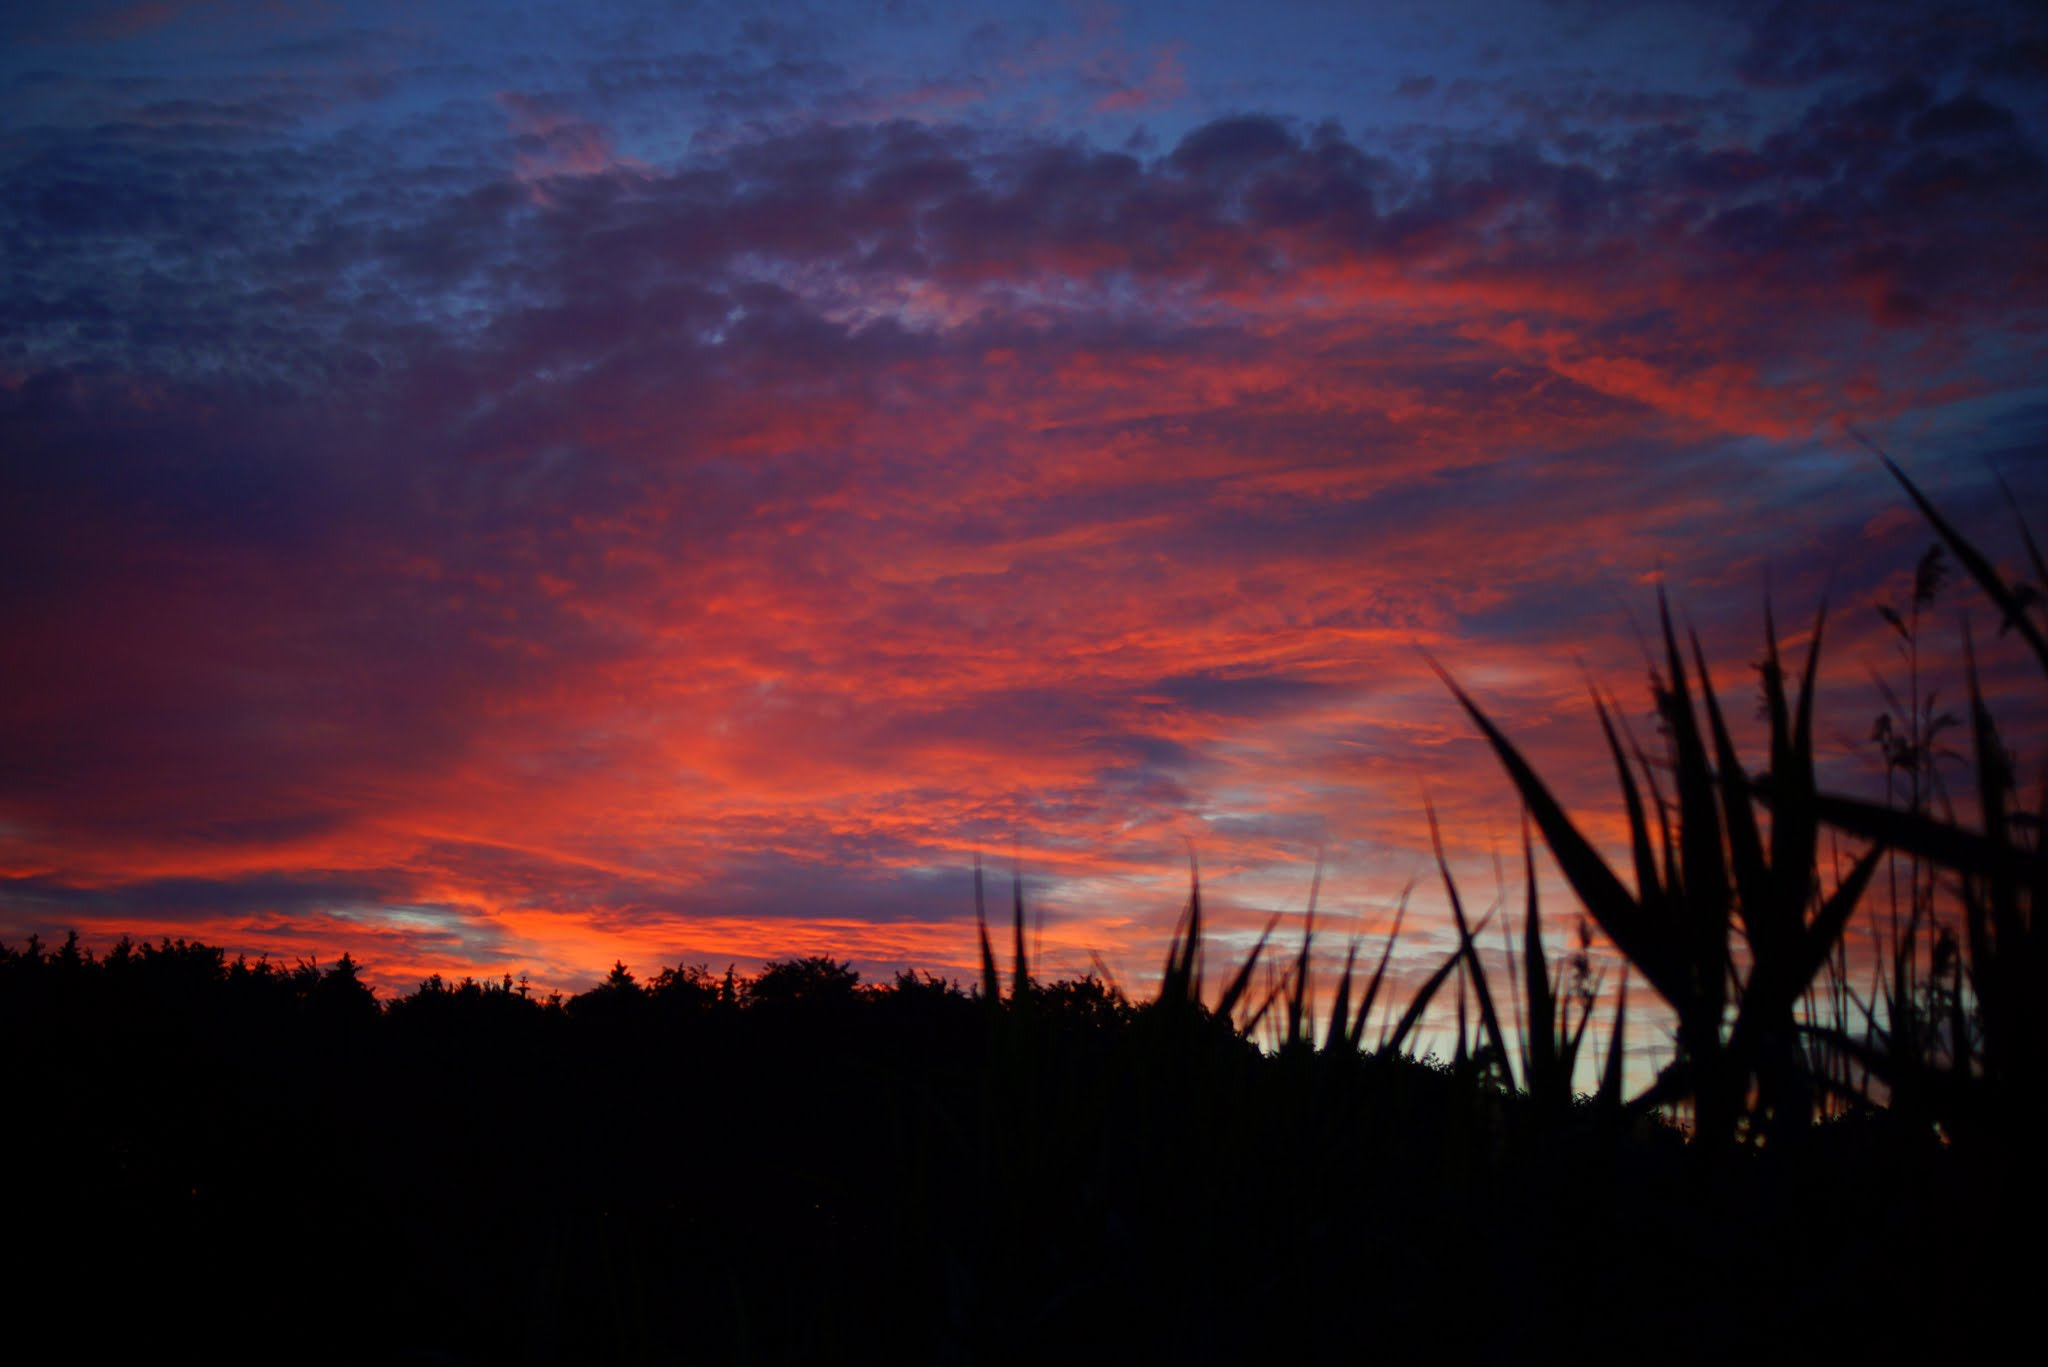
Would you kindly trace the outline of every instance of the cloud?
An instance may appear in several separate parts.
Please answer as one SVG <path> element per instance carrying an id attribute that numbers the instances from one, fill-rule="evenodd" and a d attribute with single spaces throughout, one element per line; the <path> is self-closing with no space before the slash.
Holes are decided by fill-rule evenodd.
<path id="1" fill-rule="evenodd" d="M 1331 849 L 1334 899 L 1375 912 L 1410 873 L 1424 781 L 1467 861 L 1513 824 L 1501 781 L 1414 649 L 1432 648 L 1489 701 L 1577 802 L 1606 802 L 1604 757 L 1587 747 L 1579 657 L 1602 679 L 1641 672 L 1626 616 L 1654 572 L 1687 585 L 1721 678 L 1741 679 L 1761 590 L 1861 592 L 1914 550 L 1876 517 L 1892 498 L 1836 432 L 1845 418 L 1972 452 L 2036 450 L 2043 161 L 2023 99 L 1940 69 L 1907 81 L 1804 47 L 1771 77 L 1804 93 L 1736 139 L 1728 98 L 1545 98 L 1517 125 L 1431 129 L 1418 143 L 1257 109 L 1193 124 L 1153 154 L 1055 124 L 857 101 L 816 110 L 861 82 L 780 33 L 756 48 L 699 58 L 622 54 L 580 70 L 404 78 L 366 105 L 94 84 L 90 120 L 35 123 L 0 169 L 8 321 L 0 329 L 0 488 L 0 629 L 22 646 L 0 684 L 0 934 L 66 917 L 308 946 L 376 935 L 403 974 L 470 963 L 543 967 L 562 982 L 614 958 L 842 949 L 870 963 L 964 945 L 963 869 L 1023 848 L 1061 935 L 1150 961 L 1194 838 L 1226 919 L 1288 904 L 1317 845 Z M 725 111 L 646 156 L 675 89 L 679 107 Z M 1997 506 L 1987 479 L 1944 490 L 1975 514 Z"/>
<path id="2" fill-rule="evenodd" d="M 1188 85 L 1180 44 L 1168 44 L 1159 49 L 1152 57 L 1149 67 L 1135 76 L 1128 74 L 1123 63 L 1118 63 L 1103 75 L 1112 87 L 1095 102 L 1095 111 L 1105 113 L 1126 113 L 1173 104 L 1187 95 Z"/>
<path id="3" fill-rule="evenodd" d="M 13 37 L 26 42 L 76 41 L 115 42 L 144 37 L 191 14 L 218 8 L 218 0 L 82 0 L 78 3 L 49 4 L 27 3 L 13 15 L 9 25 Z"/>

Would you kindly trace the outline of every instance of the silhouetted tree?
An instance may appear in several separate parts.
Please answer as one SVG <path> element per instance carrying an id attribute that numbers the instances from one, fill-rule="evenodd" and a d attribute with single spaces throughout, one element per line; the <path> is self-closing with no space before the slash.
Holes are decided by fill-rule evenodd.
<path id="1" fill-rule="evenodd" d="M 887 992 L 887 996 L 900 1003 L 932 1003 L 969 1000 L 964 990 L 954 983 L 928 971 L 922 972 L 906 968 L 897 974 Z"/>
<path id="2" fill-rule="evenodd" d="M 749 1005 L 773 1008 L 792 1005 L 815 1007 L 848 1005 L 859 999 L 859 973 L 850 966 L 822 954 L 769 962 L 747 987 L 747 998 Z"/>
<path id="3" fill-rule="evenodd" d="M 1049 1017 L 1083 1028 L 1110 1029 L 1127 1024 L 1137 1010 L 1120 990 L 1092 974 L 1079 979 L 1065 979 L 1049 984 L 1036 984 L 1034 996 L 1037 1009 Z"/>
<path id="4" fill-rule="evenodd" d="M 662 969 L 647 986 L 647 994 L 663 1015 L 669 1018 L 696 1016 L 714 1009 L 720 1000 L 720 984 L 706 966 L 700 964 Z"/>
<path id="5" fill-rule="evenodd" d="M 313 1005 L 318 1012 L 332 1019 L 359 1022 L 373 1018 L 378 1014 L 379 1008 L 373 989 L 361 980 L 359 967 L 346 951 L 319 979 L 313 993 Z"/>
<path id="6" fill-rule="evenodd" d="M 647 994 L 622 961 L 616 961 L 613 968 L 602 983 L 568 1001 L 567 1008 L 571 1017 L 578 1020 L 616 1024 L 639 1020 L 644 1016 L 648 1003 Z"/>

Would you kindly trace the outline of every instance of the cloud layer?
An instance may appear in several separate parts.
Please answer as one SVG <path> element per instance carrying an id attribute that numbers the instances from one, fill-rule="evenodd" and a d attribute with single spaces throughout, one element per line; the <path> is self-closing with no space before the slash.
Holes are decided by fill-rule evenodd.
<path id="1" fill-rule="evenodd" d="M 1077 970 L 1095 948 L 1142 977 L 1171 922 L 1191 841 L 1229 926 L 1299 903 L 1319 848 L 1337 909 L 1375 927 L 1419 864 L 1426 790 L 1471 878 L 1516 829 L 1506 787 L 1425 666 L 1426 648 L 1475 688 L 1583 806 L 1607 807 L 1580 667 L 1628 697 L 1643 666 L 1631 625 L 1665 575 L 1739 693 L 1767 585 L 1792 617 L 1830 591 L 1839 715 L 1877 710 L 1862 664 L 1891 667 L 1871 601 L 1926 543 L 1844 427 L 1881 435 L 1972 525 L 2004 527 L 1993 469 L 2036 509 L 2045 502 L 2043 44 L 2021 9 L 1929 21 L 1917 6 L 1850 27 L 1825 5 L 1634 17 L 1573 4 L 1513 12 L 1542 62 L 1432 40 L 1381 53 L 1365 97 L 1317 63 L 1290 89 L 1265 51 L 1146 14 L 1021 14 L 962 33 L 913 24 L 884 56 L 849 22 L 806 30 L 747 20 L 702 47 L 625 10 L 523 51 L 518 34 L 276 21 L 233 43 L 214 8 L 108 6 L 17 18 L 0 149 L 0 632 L 0 933 L 189 934 L 278 955 L 353 949 L 401 986 L 432 968 L 515 969 L 573 988 L 608 966 L 836 950 L 872 966 L 967 964 L 972 859 L 1025 866 L 1054 966 Z M 1831 762 L 1852 779 L 1861 736 L 1845 721 Z"/>

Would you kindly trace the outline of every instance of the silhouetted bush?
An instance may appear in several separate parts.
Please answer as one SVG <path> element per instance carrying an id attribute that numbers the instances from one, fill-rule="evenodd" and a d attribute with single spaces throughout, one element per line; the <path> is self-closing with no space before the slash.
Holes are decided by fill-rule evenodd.
<path id="1" fill-rule="evenodd" d="M 812 1009 L 843 1009 L 853 1006 L 860 998 L 859 974 L 848 963 L 838 962 L 827 956 L 808 956 L 768 963 L 748 985 L 745 998 L 750 1007 L 758 1009 L 783 1009 L 797 1007 Z"/>

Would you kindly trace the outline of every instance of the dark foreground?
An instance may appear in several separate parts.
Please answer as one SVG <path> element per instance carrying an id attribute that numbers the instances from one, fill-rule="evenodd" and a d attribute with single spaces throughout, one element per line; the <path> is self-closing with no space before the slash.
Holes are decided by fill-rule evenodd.
<path id="1" fill-rule="evenodd" d="M 270 1360 L 444 1362 L 1249 1362 L 1283 1360 L 1765 1359 L 1979 1353 L 2025 1321 L 2039 1279 L 2037 1181 L 2028 1160 L 1957 1152 L 1875 1114 L 1811 1129 L 1796 1144 L 1705 1154 L 1659 1124 L 1575 1110 L 1546 1116 L 1459 1068 L 1345 1051 L 1260 1054 L 1226 1024 L 1178 1002 L 1135 1007 L 1095 983 L 1043 985 L 999 1006 L 921 978 L 872 991 L 823 960 L 786 965 L 750 985 L 673 972 L 644 987 L 623 978 L 563 1005 L 531 1001 L 509 986 L 438 985 L 380 1007 L 349 970 L 236 965 L 198 945 L 110 953 L 0 951 L 0 1022 L 9 1063 L 4 1148 L 15 1350 L 33 1324 L 85 1358 L 127 1348 Z"/>

